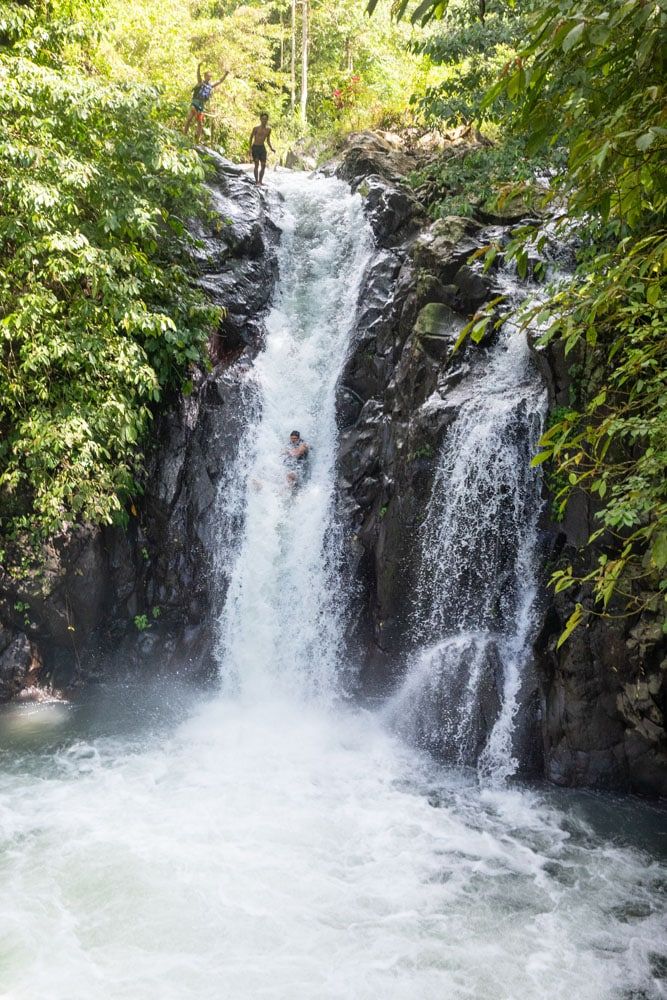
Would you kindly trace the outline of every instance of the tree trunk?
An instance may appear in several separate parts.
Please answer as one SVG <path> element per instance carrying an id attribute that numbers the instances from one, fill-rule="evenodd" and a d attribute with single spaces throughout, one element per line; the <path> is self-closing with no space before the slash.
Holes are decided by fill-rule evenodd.
<path id="1" fill-rule="evenodd" d="M 486 5 L 486 0 L 479 0 L 479 15 L 481 23 L 483 24 L 485 23 Z"/>
<path id="2" fill-rule="evenodd" d="M 302 0 L 302 49 L 301 82 L 300 107 L 302 125 L 305 127 L 307 123 L 308 78 L 308 59 L 309 37 L 309 0 Z"/>
<path id="3" fill-rule="evenodd" d="M 296 99 L 296 8 L 297 0 L 291 0 L 291 69 L 290 92 L 290 104 L 292 115 L 295 111 Z"/>
<path id="4" fill-rule="evenodd" d="M 352 40 L 351 36 L 347 36 L 346 41 L 345 59 L 347 72 L 352 73 L 354 68 L 353 57 Z"/>

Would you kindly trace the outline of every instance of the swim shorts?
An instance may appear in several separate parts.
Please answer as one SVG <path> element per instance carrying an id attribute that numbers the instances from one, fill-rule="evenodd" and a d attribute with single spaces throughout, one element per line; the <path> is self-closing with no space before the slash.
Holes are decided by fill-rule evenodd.
<path id="1" fill-rule="evenodd" d="M 195 117 L 199 123 L 203 123 L 205 118 L 204 105 L 197 101 L 193 100 L 191 103 L 191 107 L 195 110 Z"/>

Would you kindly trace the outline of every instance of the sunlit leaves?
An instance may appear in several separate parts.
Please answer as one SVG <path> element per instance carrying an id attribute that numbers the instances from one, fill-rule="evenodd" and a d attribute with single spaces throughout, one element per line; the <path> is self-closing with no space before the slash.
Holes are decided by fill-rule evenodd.
<path id="1" fill-rule="evenodd" d="M 152 408 L 168 389 L 179 387 L 191 362 L 200 358 L 214 315 L 194 289 L 184 265 L 187 233 L 181 221 L 202 205 L 203 166 L 196 154 L 181 147 L 155 117 L 157 94 L 149 87 L 113 87 L 71 68 L 54 43 L 59 28 L 51 21 L 41 33 L 34 9 L 0 52 L 0 115 L 3 127 L 0 142 L 0 514 L 3 535 L 34 539 L 59 529 L 64 522 L 76 518 L 106 522 L 122 515 L 124 499 L 133 487 L 140 464 L 140 447 L 152 424 Z M 26 58 L 30 38 L 35 58 Z"/>
<path id="2" fill-rule="evenodd" d="M 582 620 L 584 616 L 584 610 L 581 604 L 577 603 L 574 610 L 569 617 L 557 643 L 557 650 L 565 643 L 572 633 Z"/>

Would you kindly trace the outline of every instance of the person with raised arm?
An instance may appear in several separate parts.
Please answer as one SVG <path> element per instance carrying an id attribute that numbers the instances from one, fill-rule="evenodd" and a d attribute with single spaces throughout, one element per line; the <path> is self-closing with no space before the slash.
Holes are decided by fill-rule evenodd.
<path id="1" fill-rule="evenodd" d="M 187 134 L 193 121 L 196 121 L 196 142 L 200 142 L 202 137 L 205 115 L 205 107 L 215 91 L 225 80 L 230 72 L 226 69 L 221 79 L 214 83 L 211 82 L 212 73 L 207 70 L 202 76 L 200 62 L 197 69 L 197 83 L 193 90 L 189 114 L 184 127 L 184 133 Z"/>

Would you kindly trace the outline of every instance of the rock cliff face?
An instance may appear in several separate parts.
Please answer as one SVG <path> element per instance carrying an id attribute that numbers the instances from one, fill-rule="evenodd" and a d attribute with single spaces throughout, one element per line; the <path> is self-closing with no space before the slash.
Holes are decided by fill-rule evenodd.
<path id="1" fill-rule="evenodd" d="M 485 364 L 484 347 L 466 350 L 453 364 L 443 365 L 458 329 L 493 292 L 492 279 L 475 272 L 466 264 L 472 252 L 498 234 L 469 219 L 445 219 L 429 224 L 403 181 L 406 173 L 417 165 L 418 157 L 396 149 L 395 143 L 377 136 L 355 136 L 334 166 L 364 197 L 379 250 L 362 294 L 357 335 L 339 390 L 341 509 L 351 528 L 347 560 L 358 591 L 350 643 L 365 664 L 367 685 L 386 689 L 406 647 L 405 630 L 418 568 L 416 534 L 430 493 L 438 447 L 457 410 L 450 391 L 473 366 Z M 541 733 L 542 747 L 523 748 L 533 768 L 557 784 L 615 789 L 667 796 L 667 649 L 656 612 L 612 622 L 596 619 L 557 651 L 557 640 L 578 596 L 569 592 L 555 596 L 545 586 L 542 597 L 544 615 L 535 650 L 536 687 L 528 696 L 535 712 L 533 732 Z M 576 562 L 593 527 L 593 512 L 583 500 L 572 504 L 564 524 L 549 521 L 550 499 L 545 490 L 544 555 Z M 556 348 L 536 356 L 548 386 L 551 407 L 567 403 L 568 369 Z M 442 404 L 431 405 L 435 389 Z"/>
<path id="2" fill-rule="evenodd" d="M 361 594 L 352 643 L 367 668 L 367 680 L 379 686 L 400 662 L 418 569 L 416 537 L 430 493 L 440 441 L 457 412 L 450 392 L 475 365 L 484 365 L 485 349 L 462 350 L 451 364 L 443 364 L 469 315 L 493 294 L 492 280 L 471 270 L 467 262 L 474 251 L 488 242 L 490 234 L 475 220 L 453 217 L 429 224 L 420 207 L 400 179 L 410 164 L 380 137 L 361 136 L 344 155 L 338 169 L 364 197 L 379 250 L 362 291 L 355 344 L 342 376 L 338 404 L 341 439 L 339 461 L 344 516 L 353 528 L 348 557 Z"/>
<path id="3" fill-rule="evenodd" d="M 557 640 L 576 602 L 590 595 L 569 590 L 557 595 L 549 594 L 544 622 L 536 646 L 542 681 L 543 729 L 545 773 L 549 780 L 564 785 L 614 789 L 667 797 L 667 639 L 662 631 L 660 611 L 647 608 L 643 613 L 626 617 L 621 607 L 610 610 L 617 613 L 615 620 L 593 618 L 557 650 Z M 598 525 L 592 503 L 582 496 L 570 502 L 564 521 L 546 524 L 554 558 L 570 563 L 583 575 L 593 567 L 599 552 L 581 548 Z M 552 406 L 567 405 L 570 376 L 560 348 L 551 347 L 538 358 L 548 382 Z"/>
<path id="4" fill-rule="evenodd" d="M 250 360 L 263 341 L 263 316 L 272 295 L 277 269 L 274 247 L 279 234 L 266 213 L 266 206 L 245 172 L 216 157 L 212 190 L 214 218 L 196 233 L 201 245 L 194 255 L 200 284 L 228 310 L 210 346 L 213 357 L 223 362 L 209 373 L 194 372 L 192 394 L 176 401 L 157 421 L 153 446 L 148 453 L 144 495 L 135 502 L 128 530 L 76 527 L 51 541 L 41 573 L 20 582 L 0 575 L 0 701 L 50 688 L 60 689 L 100 677 L 156 672 L 188 673 L 205 679 L 212 671 L 212 592 L 224 593 L 224 572 L 212 587 L 214 541 L 219 524 L 216 496 L 221 475 L 234 458 L 245 414 L 244 383 Z"/>

